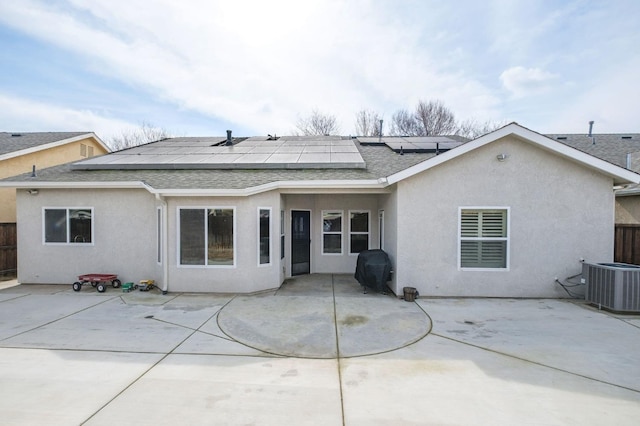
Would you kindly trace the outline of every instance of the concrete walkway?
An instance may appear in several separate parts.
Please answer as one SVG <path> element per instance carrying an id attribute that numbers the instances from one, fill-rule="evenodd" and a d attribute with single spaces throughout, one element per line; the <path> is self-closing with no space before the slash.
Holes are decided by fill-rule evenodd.
<path id="1" fill-rule="evenodd" d="M 289 281 L 277 291 L 250 296 L 175 294 L 163 295 L 155 291 L 123 293 L 111 288 L 100 294 L 89 287 L 76 294 L 70 286 L 13 286 L 0 291 L 0 423 L 15 425 L 126 424 L 149 425 L 198 424 L 244 425 L 401 425 L 406 424 L 489 425 L 538 424 L 555 425 L 637 425 L 640 414 L 640 317 L 611 315 L 576 302 L 560 300 L 468 299 L 419 299 L 413 303 L 378 294 L 362 294 L 358 285 L 348 276 L 314 275 Z"/>

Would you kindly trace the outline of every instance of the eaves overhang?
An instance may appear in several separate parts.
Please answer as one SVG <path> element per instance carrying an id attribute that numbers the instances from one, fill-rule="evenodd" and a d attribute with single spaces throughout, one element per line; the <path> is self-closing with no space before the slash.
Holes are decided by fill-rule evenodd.
<path id="1" fill-rule="evenodd" d="M 48 182 L 36 181 L 32 182 L 24 181 L 8 181 L 0 182 L 0 187 L 5 187 L 21 189 L 144 189 L 154 195 L 179 197 L 198 196 L 249 196 L 269 191 L 278 190 L 289 193 L 316 193 L 320 192 L 339 193 L 385 193 L 389 192 L 388 184 L 385 178 L 375 180 L 339 180 L 277 181 L 251 187 L 241 188 L 155 188 L 142 181 L 90 182 Z"/>

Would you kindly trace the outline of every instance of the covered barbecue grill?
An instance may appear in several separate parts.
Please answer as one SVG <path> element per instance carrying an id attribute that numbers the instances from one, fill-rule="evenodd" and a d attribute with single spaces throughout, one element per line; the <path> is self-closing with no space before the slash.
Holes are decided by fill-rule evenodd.
<path id="1" fill-rule="evenodd" d="M 366 292 L 367 288 L 380 292 L 386 293 L 387 289 L 386 283 L 391 279 L 391 271 L 392 267 L 391 262 L 387 254 L 383 250 L 377 249 L 372 250 L 363 250 L 358 256 L 356 269 L 354 277 L 364 287 Z"/>

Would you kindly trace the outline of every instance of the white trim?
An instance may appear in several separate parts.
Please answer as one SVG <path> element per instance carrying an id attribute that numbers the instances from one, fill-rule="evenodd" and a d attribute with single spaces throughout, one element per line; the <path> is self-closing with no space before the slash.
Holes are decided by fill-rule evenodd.
<path id="1" fill-rule="evenodd" d="M 258 267 L 266 267 L 272 265 L 273 251 L 273 241 L 272 234 L 273 236 L 272 215 L 272 207 L 258 207 L 257 210 L 257 249 L 257 263 Z M 261 229 L 260 216 L 262 210 L 268 210 L 269 214 L 269 222 L 268 226 L 269 234 L 269 261 L 266 263 L 261 263 L 261 240 L 260 242 L 261 237 L 260 233 Z"/>
<path id="2" fill-rule="evenodd" d="M 82 246 L 86 247 L 95 245 L 95 216 L 94 207 L 89 207 L 85 206 L 81 207 L 53 206 L 43 206 L 42 209 L 42 245 L 49 246 L 69 246 L 73 247 L 78 246 Z M 84 242 L 71 242 L 71 230 L 69 214 L 70 210 L 91 210 L 91 242 L 88 243 Z M 46 242 L 46 210 L 65 210 L 66 232 L 66 242 Z"/>
<path id="3" fill-rule="evenodd" d="M 321 210 L 321 256 L 340 256 L 344 254 L 344 236 L 345 220 L 344 210 L 334 209 L 329 209 L 325 210 Z M 339 233 L 334 231 L 326 232 L 324 230 L 324 213 L 340 213 L 341 223 L 341 228 Z M 324 235 L 337 235 L 340 235 L 340 253 L 324 253 Z"/>
<path id="4" fill-rule="evenodd" d="M 0 155 L 0 161 L 2 161 L 17 157 L 34 153 L 41 151 L 76 142 L 93 137 L 97 143 L 108 153 L 112 151 L 95 133 L 91 132 L 80 135 L 40 145 Z"/>
<path id="5" fill-rule="evenodd" d="M 352 253 L 351 248 L 351 235 L 367 235 L 367 249 L 371 248 L 371 210 L 360 210 L 356 209 L 348 211 L 348 223 L 349 221 L 348 230 L 348 250 L 347 254 L 350 256 L 358 256 L 360 253 Z M 351 213 L 367 213 L 367 232 L 352 232 L 351 227 Z"/>
<path id="6" fill-rule="evenodd" d="M 350 180 L 340 181 L 323 181 L 319 180 L 307 181 L 285 181 L 273 182 L 257 186 L 240 189 L 156 189 L 141 181 L 79 182 L 39 182 L 36 177 L 33 181 L 10 181 L 0 182 L 0 187 L 18 188 L 69 189 L 135 189 L 140 188 L 145 189 L 151 193 L 166 196 L 189 196 L 193 197 L 232 196 L 244 197 L 274 190 L 281 190 L 285 193 L 294 193 L 308 194 L 314 191 L 325 191 L 329 189 L 337 193 L 342 191 L 351 194 L 360 192 L 367 193 L 386 193 L 390 192 L 384 179 L 377 180 L 355 181 Z"/>
<path id="7" fill-rule="evenodd" d="M 12 182 L 8 181 L 0 182 L 0 187 L 21 188 L 63 189 L 143 189 L 147 189 L 150 193 L 157 194 L 161 193 L 157 191 L 141 181 L 127 181 L 105 182 L 43 182 L 37 181 L 35 177 L 33 182 L 24 181 L 18 182 Z"/>
<path id="8" fill-rule="evenodd" d="M 393 184 L 465 154 L 504 137 L 509 136 L 515 136 L 521 140 L 538 146 L 544 149 L 560 155 L 588 167 L 598 171 L 613 178 L 614 184 L 629 183 L 640 183 L 640 175 L 618 166 L 573 148 L 521 126 L 516 123 L 511 123 L 495 131 L 443 153 L 388 177 L 388 184 Z"/>
<path id="9" fill-rule="evenodd" d="M 176 243 L 177 247 L 176 260 L 176 264 L 178 268 L 198 269 L 232 269 L 236 268 L 237 260 L 237 221 L 236 206 L 176 206 L 176 226 L 177 234 Z M 206 263 L 208 259 L 207 249 L 208 241 L 208 233 L 206 215 L 206 210 L 218 210 L 233 210 L 233 265 L 209 265 Z M 205 264 L 201 265 L 193 265 L 181 264 L 180 259 L 180 230 L 180 210 L 184 210 L 205 210 L 204 230 L 205 236 L 205 260 L 204 258 Z"/>
<path id="10" fill-rule="evenodd" d="M 511 228 L 510 207 L 504 206 L 460 206 L 458 209 L 458 228 L 457 235 L 458 233 L 457 250 L 457 269 L 461 271 L 493 272 L 508 272 L 510 269 L 510 254 L 511 246 L 510 242 L 511 236 L 510 226 Z M 505 268 L 467 268 L 461 266 L 461 247 L 462 237 L 461 233 L 462 223 L 461 224 L 463 210 L 502 210 L 506 211 L 507 231 L 507 236 L 505 240 L 507 244 L 506 251 Z"/>
<path id="11" fill-rule="evenodd" d="M 163 225 L 164 221 L 164 216 L 162 206 L 156 206 L 156 245 L 156 261 L 157 265 L 162 265 L 163 261 L 163 247 L 164 229 Z"/>

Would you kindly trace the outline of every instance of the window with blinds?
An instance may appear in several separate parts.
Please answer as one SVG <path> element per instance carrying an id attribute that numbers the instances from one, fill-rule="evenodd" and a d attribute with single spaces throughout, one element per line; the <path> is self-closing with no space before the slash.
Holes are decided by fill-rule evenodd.
<path id="1" fill-rule="evenodd" d="M 506 269 L 508 265 L 508 209 L 460 209 L 460 268 Z"/>

